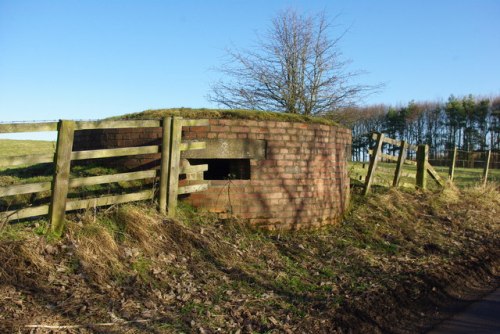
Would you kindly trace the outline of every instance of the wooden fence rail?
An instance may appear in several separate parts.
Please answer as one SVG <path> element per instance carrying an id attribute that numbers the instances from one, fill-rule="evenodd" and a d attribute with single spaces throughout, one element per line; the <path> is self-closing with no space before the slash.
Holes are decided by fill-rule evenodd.
<path id="1" fill-rule="evenodd" d="M 439 185 L 443 187 L 444 183 L 439 175 L 428 161 L 428 145 L 413 145 L 406 142 L 390 138 L 381 133 L 373 133 L 372 138 L 375 142 L 373 148 L 369 150 L 370 158 L 370 162 L 364 185 L 363 194 L 368 194 L 375 179 L 375 174 L 378 167 L 378 162 L 382 159 L 384 159 L 396 162 L 396 167 L 392 184 L 395 187 L 399 186 L 401 177 L 414 174 L 403 173 L 403 164 L 415 165 L 418 168 L 415 176 L 417 188 L 425 189 L 427 185 L 427 174 Z M 383 144 L 389 144 L 394 146 L 400 151 L 398 156 L 391 155 L 383 152 Z M 416 151 L 416 162 L 407 158 L 408 151 Z"/>
<path id="2" fill-rule="evenodd" d="M 56 150 L 55 154 L 48 154 L 5 157 L 0 162 L 0 167 L 8 167 L 30 165 L 41 163 L 53 163 L 55 168 L 51 182 L 42 182 L 26 184 L 18 184 L 0 187 L 0 197 L 50 191 L 50 204 L 0 212 L 0 221 L 10 221 L 45 215 L 49 216 L 51 230 L 59 235 L 63 232 L 65 212 L 69 211 L 150 199 L 154 199 L 153 189 L 124 194 L 82 199 L 68 199 L 68 189 L 86 186 L 126 181 L 159 178 L 158 207 L 161 212 L 173 217 L 177 204 L 177 195 L 190 193 L 207 189 L 208 181 L 191 177 L 194 181 L 182 187 L 178 186 L 179 174 L 197 175 L 208 169 L 208 165 L 180 166 L 180 152 L 206 148 L 205 142 L 181 142 L 182 126 L 208 126 L 208 120 L 185 120 L 179 117 L 166 117 L 162 120 L 136 120 L 74 121 L 62 120 L 58 122 L 0 124 L 0 133 L 58 131 Z M 161 145 L 80 151 L 72 151 L 74 134 L 76 130 L 127 128 L 146 128 L 148 127 L 162 127 L 163 138 Z M 161 153 L 160 171 L 150 170 L 84 177 L 70 178 L 71 161 L 148 154 Z"/>

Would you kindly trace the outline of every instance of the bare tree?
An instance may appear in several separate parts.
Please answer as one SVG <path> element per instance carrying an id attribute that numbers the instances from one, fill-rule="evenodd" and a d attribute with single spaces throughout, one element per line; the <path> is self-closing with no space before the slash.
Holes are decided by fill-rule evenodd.
<path id="1" fill-rule="evenodd" d="M 211 101 L 230 108 L 272 110 L 309 115 L 318 115 L 355 104 L 363 96 L 374 91 L 379 87 L 351 83 L 352 79 L 361 73 L 346 71 L 348 61 L 342 60 L 338 45 L 345 32 L 334 39 L 330 38 L 331 25 L 324 13 L 313 16 L 303 16 L 290 9 L 281 13 L 274 18 L 265 38 L 259 39 L 255 48 L 251 50 L 243 50 L 231 49 L 227 50 L 229 61 L 218 70 L 225 75 L 226 81 L 222 80 L 213 85 L 209 97 Z"/>

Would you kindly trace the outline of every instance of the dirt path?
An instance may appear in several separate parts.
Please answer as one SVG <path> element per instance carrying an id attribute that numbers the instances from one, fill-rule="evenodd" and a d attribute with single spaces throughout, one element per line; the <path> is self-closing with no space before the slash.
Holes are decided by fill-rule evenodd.
<path id="1" fill-rule="evenodd" d="M 468 306 L 465 310 L 446 320 L 427 333 L 429 334 L 443 334 L 452 333 L 456 334 L 467 333 L 500 333 L 500 288 L 497 288 L 497 290 L 490 294 Z"/>

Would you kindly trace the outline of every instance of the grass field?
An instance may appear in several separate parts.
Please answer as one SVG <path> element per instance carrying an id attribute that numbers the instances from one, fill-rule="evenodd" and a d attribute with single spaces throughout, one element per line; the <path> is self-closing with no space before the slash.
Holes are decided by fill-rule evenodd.
<path id="1" fill-rule="evenodd" d="M 20 155 L 41 154 L 50 153 L 55 152 L 55 142 L 51 141 L 25 140 L 0 139 L 0 158 L 3 157 Z"/>
<path id="2" fill-rule="evenodd" d="M 482 182 L 483 169 L 477 168 L 455 168 L 454 180 L 454 184 L 460 187 L 474 186 Z M 375 176 L 375 180 L 374 184 L 384 186 L 391 187 L 396 165 L 395 163 L 379 163 Z M 352 183 L 361 185 L 364 181 L 368 168 L 368 163 L 354 162 L 350 162 L 349 172 Z M 405 165 L 403 169 L 403 176 L 400 182 L 403 186 L 413 187 L 415 184 L 416 166 L 409 165 Z M 488 181 L 496 182 L 500 182 L 500 169 L 489 169 Z M 444 180 L 448 180 L 448 167 L 436 166 L 435 168 L 438 173 Z M 430 189 L 436 188 L 436 184 L 428 175 L 428 185 Z"/>
<path id="3" fill-rule="evenodd" d="M 28 183 L 50 181 L 52 174 L 52 168 L 51 164 L 37 164 L 39 165 L 29 166 L 0 167 L 0 186 L 22 183 Z M 0 159 L 11 156 L 17 156 L 37 154 L 45 154 L 55 152 L 55 142 L 51 141 L 23 140 L 0 139 Z"/>

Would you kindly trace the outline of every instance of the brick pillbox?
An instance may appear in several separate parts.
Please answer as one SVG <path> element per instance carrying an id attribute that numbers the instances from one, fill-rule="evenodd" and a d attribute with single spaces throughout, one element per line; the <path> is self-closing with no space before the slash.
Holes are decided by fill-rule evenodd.
<path id="1" fill-rule="evenodd" d="M 184 163 L 196 164 L 205 163 L 210 166 L 204 178 L 211 180 L 208 190 L 191 194 L 183 199 L 193 205 L 225 216 L 234 215 L 255 226 L 267 229 L 297 229 L 317 227 L 337 223 L 349 204 L 349 182 L 347 160 L 350 153 L 351 131 L 341 127 L 320 124 L 228 119 L 211 119 L 207 127 L 183 127 L 183 140 L 207 141 L 207 150 L 182 152 Z M 82 130 L 75 133 L 74 150 L 140 146 L 161 144 L 161 128 L 156 128 L 133 129 Z M 159 154 L 115 158 L 112 163 L 129 170 L 158 168 L 160 159 Z"/>

